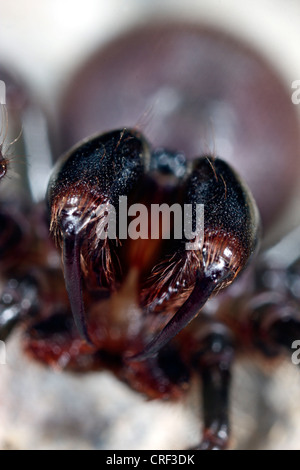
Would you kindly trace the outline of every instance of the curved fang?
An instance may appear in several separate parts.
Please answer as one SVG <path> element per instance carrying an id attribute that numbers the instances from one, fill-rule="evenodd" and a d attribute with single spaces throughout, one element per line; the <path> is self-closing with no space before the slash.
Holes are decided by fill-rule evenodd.
<path id="1" fill-rule="evenodd" d="M 78 330 L 83 339 L 90 345 L 93 345 L 87 330 L 82 292 L 82 285 L 80 263 L 80 243 L 77 235 L 71 236 L 64 236 L 63 245 L 63 254 L 64 274 L 66 287 L 68 294 L 72 312 L 75 323 Z"/>
<path id="2" fill-rule="evenodd" d="M 147 345 L 143 351 L 127 359 L 140 361 L 153 356 L 163 347 L 196 317 L 200 310 L 209 298 L 216 286 L 215 282 L 209 277 L 204 274 L 198 275 L 198 276 L 193 290 L 188 298 L 159 334 Z"/>

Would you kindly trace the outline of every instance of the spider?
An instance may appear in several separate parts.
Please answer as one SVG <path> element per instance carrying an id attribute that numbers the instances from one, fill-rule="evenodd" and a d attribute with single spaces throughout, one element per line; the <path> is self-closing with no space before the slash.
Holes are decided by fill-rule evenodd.
<path id="1" fill-rule="evenodd" d="M 81 139 L 86 138 L 59 158 L 50 178 L 47 194 L 47 205 L 25 201 L 14 210 L 3 194 L 0 209 L 2 235 L 0 239 L 2 289 L 0 339 L 5 342 L 17 324 L 25 323 L 24 348 L 31 357 L 60 369 L 79 372 L 109 370 L 133 389 L 151 398 L 178 400 L 187 394 L 193 377 L 200 377 L 203 412 L 203 436 L 198 449 L 226 449 L 230 444 L 229 399 L 232 367 L 236 358 L 243 354 L 258 355 L 273 362 L 286 353 L 291 355 L 291 344 L 299 338 L 298 288 L 299 266 L 296 252 L 287 264 L 278 265 L 273 248 L 255 258 L 263 232 L 265 237 L 286 208 L 297 180 L 296 170 L 299 148 L 298 121 L 289 95 L 272 69 L 252 50 L 224 33 L 193 25 L 173 23 L 145 26 L 128 33 L 93 56 L 77 75 L 65 95 L 61 112 L 61 146 L 64 151 Z M 105 204 L 116 206 L 119 196 L 127 196 L 130 204 L 204 204 L 204 239 L 193 252 L 185 250 L 185 238 L 145 240 L 102 239 L 100 235 L 105 229 Z M 3 173 L 0 184 L 2 190 L 10 170 L 10 160 L 1 152 Z M 61 251 L 63 270 L 57 260 L 57 247 Z M 191 225 L 196 223 L 194 210 Z"/>

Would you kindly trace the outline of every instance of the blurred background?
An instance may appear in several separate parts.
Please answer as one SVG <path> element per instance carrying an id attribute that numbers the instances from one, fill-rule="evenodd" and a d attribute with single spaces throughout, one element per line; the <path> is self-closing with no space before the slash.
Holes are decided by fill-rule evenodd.
<path id="1" fill-rule="evenodd" d="M 157 0 L 113 0 L 109 2 L 93 0 L 80 1 L 34 0 L 5 2 L 1 0 L 0 5 L 1 24 L 0 33 L 0 46 L 1 60 L 21 72 L 35 92 L 39 96 L 54 108 L 62 90 L 72 73 L 89 54 L 122 31 L 149 19 L 177 18 L 195 20 L 209 25 L 218 26 L 245 40 L 256 48 L 281 71 L 289 88 L 291 82 L 299 77 L 300 72 L 299 53 L 299 2 L 295 0 L 257 0 L 240 3 L 236 0 L 187 0 L 184 4 L 176 0 L 166 0 L 162 2 Z"/>
<path id="2" fill-rule="evenodd" d="M 185 18 L 228 31 L 250 44 L 271 62 L 281 75 L 287 89 L 291 89 L 291 83 L 300 78 L 300 5 L 298 0 L 254 0 L 243 2 L 236 0 L 116 0 L 25 0 L 0 0 L 0 60 L 7 68 L 18 72 L 25 80 L 32 92 L 44 106 L 55 126 L 59 101 L 73 73 L 90 54 L 123 31 L 149 19 Z M 19 346 L 19 337 L 16 333 L 7 345 L 7 366 L 0 366 L 0 447 L 19 449 L 97 449 L 183 448 L 195 445 L 200 437 L 198 398 L 193 392 L 184 403 L 174 404 L 148 403 L 140 396 L 130 391 L 108 374 L 89 375 L 82 378 L 51 372 L 27 360 Z M 235 445 L 241 448 L 299 448 L 300 410 L 297 398 L 300 391 L 300 376 L 295 377 L 295 369 L 287 363 L 270 374 L 246 361 L 236 366 L 234 382 L 232 419 Z"/>

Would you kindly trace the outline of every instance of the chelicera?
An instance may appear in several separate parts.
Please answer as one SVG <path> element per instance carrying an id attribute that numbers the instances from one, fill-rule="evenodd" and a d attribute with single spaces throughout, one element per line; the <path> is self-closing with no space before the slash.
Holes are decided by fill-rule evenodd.
<path id="1" fill-rule="evenodd" d="M 275 220 L 280 202 L 282 209 L 289 199 L 291 186 L 297 181 L 294 172 L 299 151 L 298 122 L 288 94 L 270 68 L 248 48 L 240 45 L 226 35 L 189 25 L 163 25 L 142 28 L 116 41 L 92 60 L 76 79 L 65 99 L 62 140 L 65 148 L 97 129 L 98 133 L 68 150 L 57 162 L 50 179 L 46 196 L 50 233 L 61 253 L 63 268 L 50 266 L 48 261 L 56 248 L 45 234 L 46 221 L 41 215 L 40 205 L 33 208 L 28 219 L 32 227 L 23 231 L 22 220 L 5 214 L 5 226 L 21 236 L 3 239 L 1 268 L 4 281 L 1 308 L 1 339 L 5 340 L 19 321 L 26 322 L 25 349 L 35 359 L 68 370 L 81 372 L 108 369 L 134 389 L 151 398 L 177 399 L 187 393 L 191 377 L 197 374 L 201 379 L 204 427 L 200 449 L 223 449 L 229 446 L 229 396 L 232 365 L 237 354 L 256 351 L 269 358 L 280 356 L 298 337 L 300 324 L 295 290 L 291 286 L 292 272 L 297 271 L 297 264 L 276 272 L 286 287 L 275 295 L 272 291 L 273 267 L 255 261 L 261 238 L 261 227 L 266 232 Z M 103 238 L 106 204 L 112 204 L 118 212 L 118 198 L 127 196 L 129 205 L 141 203 L 148 207 L 154 204 L 204 204 L 204 238 L 196 250 L 186 250 L 186 238 L 135 239 Z M 148 111 L 158 115 L 158 123 L 142 132 L 133 125 L 147 109 L 150 98 L 161 102 L 163 111 Z M 211 119 L 214 129 L 215 148 L 208 153 L 206 134 Z M 117 96 L 120 103 L 131 104 L 119 111 L 111 110 L 111 99 Z M 76 102 L 69 97 L 77 95 L 80 86 L 83 94 Z M 227 144 L 224 152 L 228 157 L 222 155 L 220 142 Z M 15 259 L 16 249 L 21 254 L 22 263 Z M 9 305 L 3 300 L 9 293 L 11 300 Z M 157 49 L 148 46 L 158 40 Z M 194 209 L 191 224 L 196 224 Z M 187 51 L 183 56 L 176 55 L 182 50 Z M 145 78 L 136 84 L 133 79 Z M 140 61 L 148 54 L 148 61 Z"/>

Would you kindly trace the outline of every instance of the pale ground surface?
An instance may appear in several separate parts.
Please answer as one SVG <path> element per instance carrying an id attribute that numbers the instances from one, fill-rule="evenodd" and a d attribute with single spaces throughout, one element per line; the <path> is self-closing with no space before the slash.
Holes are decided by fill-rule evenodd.
<path id="1" fill-rule="evenodd" d="M 114 0 L 109 2 L 96 0 L 75 1 L 71 0 L 28 0 L 24 2 L 0 0 L 0 55 L 6 63 L 16 67 L 23 73 L 32 87 L 53 112 L 60 92 L 68 76 L 86 54 L 124 28 L 147 17 L 178 15 L 225 27 L 250 41 L 272 60 L 282 73 L 288 87 L 292 81 L 300 78 L 300 63 L 299 59 L 300 41 L 299 25 L 300 5 L 298 1 L 271 0 L 240 2 L 236 0 L 186 1 L 165 0 L 162 7 L 160 1 Z M 19 344 L 19 335 L 17 334 L 7 343 L 7 365 L 0 366 L 0 448 L 27 449 L 142 449 L 184 448 L 196 445 L 200 434 L 197 416 L 197 397 L 193 392 L 186 402 L 177 405 L 147 402 L 106 373 L 81 377 L 57 373 L 47 370 L 23 357 Z M 236 366 L 232 400 L 234 404 L 232 415 L 234 438 L 237 448 L 300 449 L 300 377 L 292 364 L 286 363 L 268 376 L 248 361 Z"/>
<path id="2" fill-rule="evenodd" d="M 1 398 L 0 417 L 0 449 L 183 449 L 196 445 L 200 436 L 200 412 L 197 399 L 196 386 L 184 403 L 174 403 L 148 402 L 143 398 L 130 390 L 107 373 L 86 375 L 82 377 L 52 371 L 29 361 L 21 354 L 17 334 L 9 343 L 7 349 L 7 366 L 1 366 L 0 394 Z M 268 374 L 257 368 L 248 360 L 237 365 L 234 369 L 232 404 L 233 444 L 235 448 L 266 449 L 299 449 L 300 435 L 299 429 L 300 411 L 299 399 L 300 379 L 297 369 L 288 362 Z"/>

